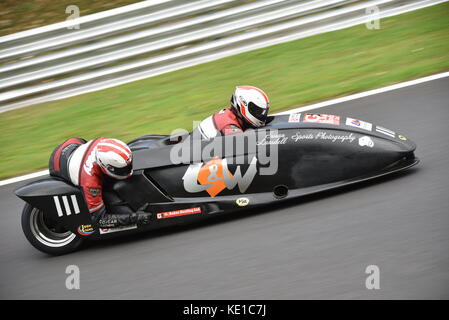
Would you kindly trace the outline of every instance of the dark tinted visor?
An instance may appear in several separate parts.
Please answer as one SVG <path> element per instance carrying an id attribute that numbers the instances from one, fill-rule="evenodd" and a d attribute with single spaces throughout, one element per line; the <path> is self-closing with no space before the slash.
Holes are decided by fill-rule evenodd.
<path id="1" fill-rule="evenodd" d="M 116 175 L 125 177 L 131 174 L 132 170 L 132 163 L 124 167 L 118 168 L 111 166 L 109 166 L 107 167 L 108 171 Z"/>
<path id="2" fill-rule="evenodd" d="M 248 106 L 249 111 L 253 116 L 259 120 L 264 122 L 265 121 L 267 117 L 268 109 L 261 108 L 252 102 L 250 102 Z"/>

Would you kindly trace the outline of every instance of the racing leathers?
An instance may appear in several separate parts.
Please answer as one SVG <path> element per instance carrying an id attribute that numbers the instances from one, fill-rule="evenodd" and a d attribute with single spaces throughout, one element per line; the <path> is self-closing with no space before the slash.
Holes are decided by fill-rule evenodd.
<path id="1" fill-rule="evenodd" d="M 245 122 L 238 117 L 234 108 L 230 107 L 231 108 L 226 108 L 212 115 L 200 122 L 197 128 L 200 133 L 202 138 L 208 140 L 218 136 L 228 135 L 240 133 L 244 131 L 249 128 L 245 123 Z"/>
<path id="2" fill-rule="evenodd" d="M 98 144 L 102 142 L 105 138 L 101 137 L 93 140 L 88 141 L 78 138 L 71 138 L 67 140 L 62 144 L 55 148 L 50 158 L 49 165 L 50 175 L 62 178 L 81 188 L 83 194 L 94 225 L 102 228 L 106 228 L 129 225 L 134 223 L 145 224 L 149 222 L 149 215 L 141 212 L 133 213 L 107 213 L 103 199 L 103 184 L 105 180 L 105 175 L 96 160 L 95 150 Z"/>

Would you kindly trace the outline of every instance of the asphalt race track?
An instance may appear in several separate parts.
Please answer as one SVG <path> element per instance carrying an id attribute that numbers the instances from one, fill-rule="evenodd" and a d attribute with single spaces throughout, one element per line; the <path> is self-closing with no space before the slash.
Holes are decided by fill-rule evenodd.
<path id="1" fill-rule="evenodd" d="M 0 298 L 5 299 L 98 299 L 102 298 L 135 299 L 361 299 L 449 298 L 449 78 L 445 78 L 320 109 L 321 113 L 331 113 L 345 115 L 379 124 L 411 138 L 419 145 L 416 154 L 422 161 L 418 166 L 406 172 L 364 184 L 309 197 L 280 206 L 269 207 L 263 211 L 218 218 L 201 224 L 96 243 L 76 253 L 59 257 L 50 257 L 34 249 L 23 236 L 20 224 L 20 215 L 23 203 L 11 193 L 21 183 L 0 187 L 0 208 L 2 220 L 0 227 Z M 365 268 L 370 265 L 377 265 L 380 270 L 380 290 L 368 290 L 365 286 Z M 80 290 L 66 290 L 66 267 L 73 264 L 80 268 Z"/>

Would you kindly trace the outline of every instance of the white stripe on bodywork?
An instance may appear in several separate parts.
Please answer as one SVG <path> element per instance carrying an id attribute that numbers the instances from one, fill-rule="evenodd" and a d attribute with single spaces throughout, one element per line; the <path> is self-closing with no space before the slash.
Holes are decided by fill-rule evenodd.
<path id="1" fill-rule="evenodd" d="M 75 213 L 76 214 L 80 213 L 80 212 L 77 200 L 76 195 L 72 195 L 71 198 Z"/>
<path id="2" fill-rule="evenodd" d="M 395 136 L 395 132 L 385 128 L 378 126 L 376 127 L 376 131 L 384 134 L 394 138 Z"/>
<path id="3" fill-rule="evenodd" d="M 62 196 L 62 198 L 66 212 L 67 216 L 71 215 L 71 211 L 68 201 L 67 196 Z"/>
<path id="4" fill-rule="evenodd" d="M 53 196 L 54 201 L 59 218 L 60 217 L 64 216 L 63 215 L 61 207 L 58 196 Z"/>

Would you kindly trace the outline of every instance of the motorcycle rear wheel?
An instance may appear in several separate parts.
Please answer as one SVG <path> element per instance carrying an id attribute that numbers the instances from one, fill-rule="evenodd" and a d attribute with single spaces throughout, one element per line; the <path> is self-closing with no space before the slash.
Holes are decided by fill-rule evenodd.
<path id="1" fill-rule="evenodd" d="M 33 207 L 29 204 L 26 204 L 23 210 L 21 219 L 22 229 L 28 241 L 37 249 L 45 253 L 52 255 L 63 255 L 77 250 L 83 242 L 82 238 L 68 230 L 63 229 L 46 217 L 43 211 Z"/>

